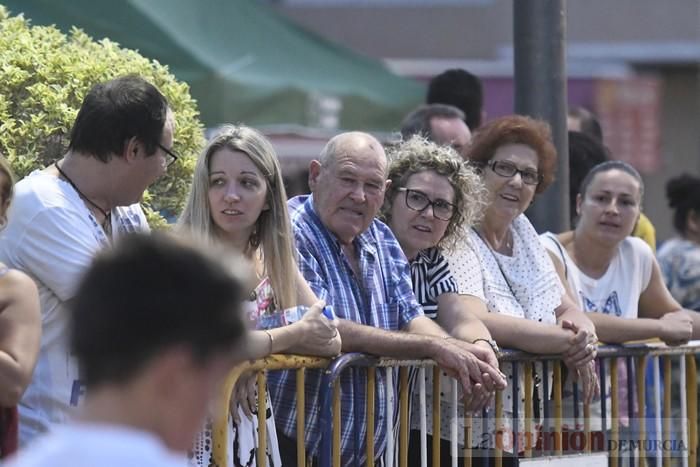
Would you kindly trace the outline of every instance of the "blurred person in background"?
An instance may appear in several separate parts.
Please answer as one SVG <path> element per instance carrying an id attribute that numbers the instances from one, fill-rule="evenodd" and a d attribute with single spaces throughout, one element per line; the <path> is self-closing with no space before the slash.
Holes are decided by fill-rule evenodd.
<path id="1" fill-rule="evenodd" d="M 657 254 L 658 261 L 666 284 L 671 294 L 684 308 L 693 310 L 700 311 L 700 177 L 686 174 L 670 179 L 666 186 L 666 192 L 669 204 L 673 211 L 673 222 L 677 236 L 663 243 Z"/>
<path id="2" fill-rule="evenodd" d="M 596 116 L 590 111 L 582 107 L 575 107 L 568 112 L 567 125 L 569 131 L 579 132 L 584 134 L 603 145 L 603 134 L 602 127 Z M 638 237 L 645 241 L 650 247 L 652 251 L 656 251 L 656 229 L 649 219 L 644 213 L 641 212 L 638 220 L 631 235 Z M 578 159 L 577 155 L 571 156 L 572 147 L 570 143 L 570 194 L 570 202 L 573 208 L 578 188 L 580 182 L 594 164 L 586 166 L 578 165 L 581 161 L 572 161 L 572 159 Z M 570 214 L 573 220 L 575 209 L 571 209 Z M 576 179 L 571 175 L 576 170 Z M 605 160 L 609 159 L 606 149 Z M 596 163 L 600 163 L 604 161 L 598 159 Z M 588 160 L 590 164 L 594 160 Z"/>
<path id="3" fill-rule="evenodd" d="M 37 287 L 30 278 L 20 271 L 12 270 L 0 262 L 0 459 L 5 458 L 16 451 L 18 442 L 18 420 L 17 405 L 24 391 L 30 382 L 39 351 L 41 331 L 41 320 Z M 13 189 L 13 175 L 8 162 L 4 157 L 0 156 L 0 231 L 7 223 L 7 212 L 12 201 Z"/>
<path id="4" fill-rule="evenodd" d="M 471 139 L 471 133 L 464 121 L 464 113 L 455 107 L 443 104 L 430 104 L 419 107 L 406 116 L 401 125 L 401 135 L 404 142 L 414 135 L 419 135 L 440 145 L 452 147 L 461 157 L 465 159 Z"/>
<path id="5" fill-rule="evenodd" d="M 463 69 L 449 69 L 429 80 L 426 100 L 426 104 L 445 104 L 453 106 L 461 110 L 465 115 L 464 120 L 469 129 L 474 132 L 480 127 L 485 119 L 485 113 L 483 109 L 483 86 L 481 80 L 475 75 Z"/>

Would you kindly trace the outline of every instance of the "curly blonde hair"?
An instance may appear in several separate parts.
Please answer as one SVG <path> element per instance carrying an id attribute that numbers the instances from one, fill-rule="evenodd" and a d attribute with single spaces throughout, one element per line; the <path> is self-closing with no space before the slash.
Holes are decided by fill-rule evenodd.
<path id="1" fill-rule="evenodd" d="M 399 194 L 399 188 L 405 187 L 408 180 L 414 174 L 426 171 L 432 171 L 447 178 L 455 193 L 454 204 L 456 208 L 455 214 L 449 222 L 444 236 L 436 246 L 444 250 L 451 250 L 458 243 L 464 239 L 469 228 L 479 222 L 487 205 L 487 191 L 480 177 L 473 168 L 464 163 L 455 150 L 447 146 L 442 146 L 417 135 L 406 141 L 401 142 L 389 149 L 389 178 L 391 183 L 386 193 L 380 216 L 387 223 L 391 223 L 391 212 L 393 204 Z"/>

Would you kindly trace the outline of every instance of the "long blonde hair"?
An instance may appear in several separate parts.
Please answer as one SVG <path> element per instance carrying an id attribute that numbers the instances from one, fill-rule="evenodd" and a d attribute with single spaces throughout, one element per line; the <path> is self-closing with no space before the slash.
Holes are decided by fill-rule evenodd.
<path id="1" fill-rule="evenodd" d="M 246 154 L 264 176 L 267 188 L 267 202 L 270 208 L 262 212 L 257 220 L 254 232 L 249 239 L 248 252 L 261 254 L 264 270 L 264 274 L 268 276 L 278 304 L 282 309 L 297 305 L 296 284 L 297 268 L 290 221 L 286 203 L 287 199 L 278 158 L 270 142 L 259 132 L 249 127 L 243 126 L 226 125 L 206 146 L 196 162 L 193 181 L 184 210 L 178 221 L 178 230 L 187 232 L 206 241 L 215 241 L 215 233 L 208 200 L 210 163 L 214 154 L 224 148 Z"/>

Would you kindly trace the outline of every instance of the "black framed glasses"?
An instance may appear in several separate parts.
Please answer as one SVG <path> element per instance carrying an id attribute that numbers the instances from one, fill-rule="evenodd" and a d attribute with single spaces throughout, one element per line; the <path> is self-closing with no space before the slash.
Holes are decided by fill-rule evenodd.
<path id="1" fill-rule="evenodd" d="M 157 143 L 158 147 L 164 151 L 166 155 L 165 159 L 166 163 L 166 167 L 168 167 L 173 164 L 176 160 L 180 158 L 180 156 L 176 153 L 170 149 L 168 149 L 161 144 Z"/>
<path id="2" fill-rule="evenodd" d="M 508 161 L 492 160 L 487 162 L 487 166 L 495 173 L 500 176 L 507 178 L 513 177 L 519 173 L 524 184 L 531 185 L 538 185 L 542 180 L 542 176 L 537 171 L 530 169 L 520 169 L 514 164 Z"/>
<path id="3" fill-rule="evenodd" d="M 439 199 L 432 201 L 422 192 L 417 190 L 409 189 L 405 187 L 401 187 L 397 190 L 405 193 L 405 202 L 407 207 L 413 210 L 421 212 L 430 206 L 432 206 L 433 214 L 434 217 L 440 220 L 447 221 L 451 220 L 456 211 L 456 206 L 442 199 Z"/>

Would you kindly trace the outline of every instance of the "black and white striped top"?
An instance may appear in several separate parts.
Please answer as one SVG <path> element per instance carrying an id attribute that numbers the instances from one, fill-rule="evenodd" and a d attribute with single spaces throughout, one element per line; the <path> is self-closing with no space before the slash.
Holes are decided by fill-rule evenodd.
<path id="1" fill-rule="evenodd" d="M 450 269 L 449 263 L 438 248 L 431 248 L 419 252 L 415 259 L 410 263 L 413 290 L 418 302 L 422 305 L 425 315 L 432 319 L 436 319 L 438 308 L 438 298 L 441 294 L 448 293 L 458 293 L 458 287 Z"/>

